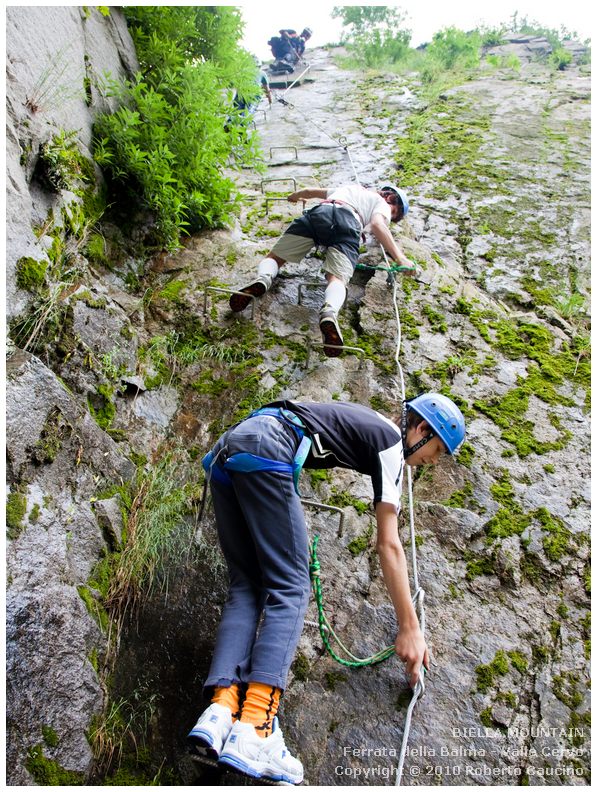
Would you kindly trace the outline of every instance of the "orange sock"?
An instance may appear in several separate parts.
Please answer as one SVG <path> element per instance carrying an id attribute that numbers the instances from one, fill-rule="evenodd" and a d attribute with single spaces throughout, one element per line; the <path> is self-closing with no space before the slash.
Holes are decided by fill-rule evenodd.
<path id="1" fill-rule="evenodd" d="M 228 687 L 216 687 L 210 703 L 216 703 L 231 710 L 233 722 L 239 718 L 240 714 L 240 692 L 239 685 L 234 683 Z"/>
<path id="2" fill-rule="evenodd" d="M 240 720 L 254 725 L 257 734 L 264 738 L 269 737 L 272 732 L 273 719 L 277 712 L 282 691 L 280 688 L 257 682 L 250 682 L 246 694 L 242 709 Z"/>

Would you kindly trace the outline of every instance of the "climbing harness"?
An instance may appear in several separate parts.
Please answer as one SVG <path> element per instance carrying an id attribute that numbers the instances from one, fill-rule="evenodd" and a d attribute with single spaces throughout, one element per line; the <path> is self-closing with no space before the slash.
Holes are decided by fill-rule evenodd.
<path id="1" fill-rule="evenodd" d="M 284 424 L 292 427 L 300 441 L 292 463 L 275 460 L 245 452 L 236 453 L 226 459 L 222 465 L 216 464 L 217 458 L 223 449 L 216 454 L 211 449 L 201 461 L 208 478 L 228 486 L 232 484 L 228 471 L 247 473 L 273 471 L 292 476 L 296 493 L 300 496 L 298 485 L 299 476 L 311 446 L 311 439 L 305 432 L 306 428 L 300 418 L 290 411 L 283 408 L 262 408 L 252 412 L 245 420 L 254 416 L 267 415 L 274 417 Z"/>

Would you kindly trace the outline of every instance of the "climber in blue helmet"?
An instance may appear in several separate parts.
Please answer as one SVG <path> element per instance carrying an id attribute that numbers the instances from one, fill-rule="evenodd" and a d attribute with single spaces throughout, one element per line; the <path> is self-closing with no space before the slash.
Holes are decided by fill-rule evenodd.
<path id="1" fill-rule="evenodd" d="M 301 468 L 320 469 L 340 467 L 371 476 L 377 531 L 376 546 L 385 583 L 396 614 L 398 630 L 394 652 L 405 664 L 410 685 L 416 686 L 421 666 L 429 667 L 429 654 L 411 598 L 406 560 L 397 529 L 404 465 L 436 464 L 445 453 L 453 455 L 464 438 L 465 428 L 463 414 L 448 397 L 430 392 L 406 402 L 400 420 L 394 421 L 370 408 L 355 403 L 333 401 L 327 403 L 281 400 L 263 406 L 224 433 L 203 460 L 211 492 L 219 539 L 228 568 L 230 585 L 219 628 L 211 666 L 204 684 L 212 700 L 187 737 L 194 748 L 254 777 L 300 783 L 303 777 L 302 763 L 287 750 L 276 715 L 301 631 L 310 593 L 308 536 L 297 484 Z"/>

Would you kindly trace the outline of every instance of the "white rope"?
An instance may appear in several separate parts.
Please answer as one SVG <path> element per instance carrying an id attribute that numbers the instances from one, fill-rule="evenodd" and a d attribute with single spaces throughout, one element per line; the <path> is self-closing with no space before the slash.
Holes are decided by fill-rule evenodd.
<path id="1" fill-rule="evenodd" d="M 424 590 L 419 586 L 414 515 L 414 501 L 412 491 L 412 476 L 410 467 L 406 464 L 407 472 L 407 488 L 409 504 L 409 514 L 412 568 L 414 592 L 411 599 L 418 613 L 421 632 L 424 637 L 425 631 Z M 399 760 L 397 768 L 395 785 L 400 787 L 404 761 L 409 737 L 412 715 L 416 702 L 424 694 L 424 665 L 419 671 L 419 678 L 413 692 L 406 715 Z M 395 360 L 400 382 L 401 401 L 403 404 L 406 398 L 404 376 L 400 361 L 400 355 L 402 339 L 402 331 L 399 311 L 397 303 L 397 278 L 390 272 L 393 288 L 392 298 L 397 328 L 396 339 Z M 385 261 L 389 268 L 389 263 L 384 248 L 382 248 Z"/>
<path id="2" fill-rule="evenodd" d="M 291 83 L 282 94 L 282 98 L 307 72 L 311 68 L 310 63 L 305 70 Z"/>

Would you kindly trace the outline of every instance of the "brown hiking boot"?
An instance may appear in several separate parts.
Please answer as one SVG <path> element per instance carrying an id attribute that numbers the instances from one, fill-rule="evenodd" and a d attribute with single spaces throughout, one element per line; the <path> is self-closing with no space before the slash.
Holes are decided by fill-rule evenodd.
<path id="1" fill-rule="evenodd" d="M 231 295 L 229 302 L 230 307 L 233 312 L 241 312 L 248 306 L 251 301 L 251 297 L 260 297 L 268 291 L 272 284 L 273 278 L 268 275 L 259 276 L 251 283 L 239 290 L 242 293 L 236 293 Z"/>
<path id="2" fill-rule="evenodd" d="M 342 355 L 343 339 L 337 320 L 336 312 L 328 305 L 324 305 L 320 312 L 319 324 L 323 339 L 324 345 L 324 354 L 328 357 L 336 357 Z"/>

